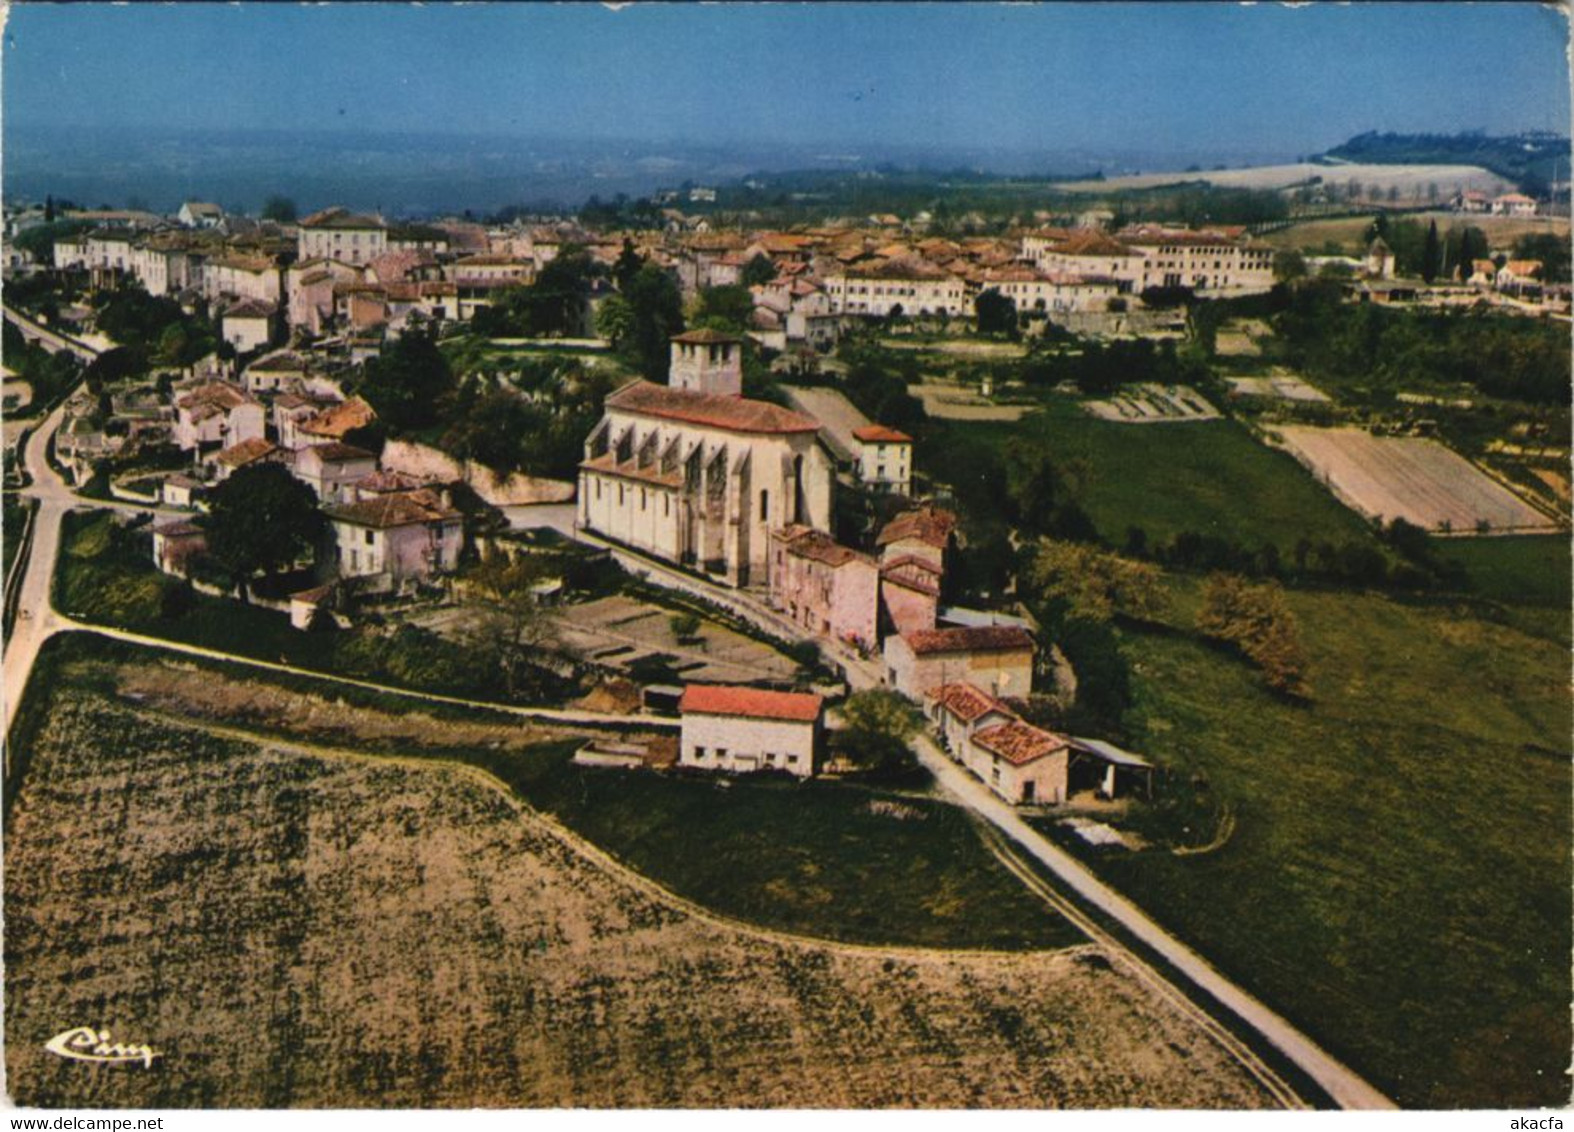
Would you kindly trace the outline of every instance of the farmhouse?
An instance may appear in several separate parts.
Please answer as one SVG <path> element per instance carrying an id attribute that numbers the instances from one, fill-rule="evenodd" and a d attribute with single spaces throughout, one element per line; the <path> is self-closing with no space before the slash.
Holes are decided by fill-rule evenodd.
<path id="1" fill-rule="evenodd" d="M 739 586 L 768 576 L 770 530 L 797 523 L 821 531 L 830 530 L 834 467 L 813 419 L 769 403 L 740 397 L 732 343 L 682 336 L 673 342 L 673 375 L 683 388 L 636 380 L 606 398 L 603 418 L 589 436 L 580 468 L 578 525 L 665 560 L 696 568 L 727 584 Z"/>
<path id="2" fill-rule="evenodd" d="M 262 404 L 237 386 L 215 380 L 192 387 L 176 398 L 176 420 L 173 432 L 174 443 L 184 451 L 209 445 L 233 446 L 245 440 L 265 437 L 265 416 Z"/>
<path id="3" fill-rule="evenodd" d="M 160 572 L 184 577 L 188 573 L 191 560 L 206 550 L 207 545 L 205 532 L 189 520 L 177 519 L 152 527 L 152 558 Z"/>
<path id="4" fill-rule="evenodd" d="M 1026 696 L 1031 693 L 1034 644 L 1030 633 L 1017 626 L 985 626 L 922 630 L 888 637 L 883 644 L 887 684 L 913 699 L 920 699 L 925 690 L 955 682 L 970 682 L 994 695 Z"/>
<path id="5" fill-rule="evenodd" d="M 815 694 L 768 691 L 742 686 L 688 685 L 678 705 L 682 717 L 678 766 L 735 773 L 779 769 L 802 779 L 813 775 L 821 743 L 823 700 Z"/>
<path id="6" fill-rule="evenodd" d="M 1069 794 L 1069 769 L 1071 746 L 1069 738 L 1033 726 L 1018 719 L 975 730 L 965 745 L 964 763 L 1000 797 L 1014 804 L 1031 803 L 1057 804 L 1065 801 Z"/>
<path id="7" fill-rule="evenodd" d="M 963 763 L 973 731 L 1018 719 L 1016 713 L 1001 701 L 970 683 L 960 681 L 930 689 L 924 693 L 924 713 L 937 728 L 944 747 L 955 761 Z"/>
<path id="8" fill-rule="evenodd" d="M 293 468 L 294 476 L 312 488 L 320 501 L 333 502 L 345 500 L 347 486 L 375 473 L 377 469 L 377 458 L 372 452 L 341 442 L 328 442 L 301 448 L 296 455 Z"/>

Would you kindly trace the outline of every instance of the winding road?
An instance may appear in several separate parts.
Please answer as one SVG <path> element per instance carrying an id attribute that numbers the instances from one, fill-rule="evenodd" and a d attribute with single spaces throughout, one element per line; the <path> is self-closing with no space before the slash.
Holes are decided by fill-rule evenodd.
<path id="1" fill-rule="evenodd" d="M 1017 812 L 947 756 L 926 733 L 914 740 L 915 753 L 943 792 L 1044 868 L 1088 907 L 1107 917 L 1167 965 L 1172 973 L 1164 975 L 1102 931 L 1097 938 L 1148 981 L 1158 980 L 1180 998 L 1172 979 L 1176 974 L 1217 1003 L 1312 1080 L 1338 1106 L 1348 1109 L 1393 1109 L 1393 1102 L 1283 1018 L 1224 976 L 1201 956 L 1021 819 Z M 50 583 L 59 549 L 62 516 L 79 505 L 142 512 L 150 509 L 77 497 L 47 461 L 48 442 L 65 415 L 59 407 L 28 438 L 23 460 L 33 482 L 23 493 L 39 501 L 31 550 L 22 576 L 18 619 L 11 637 L 4 645 L 2 696 L 7 733 L 42 643 L 57 631 L 78 629 L 171 651 L 319 678 L 407 697 L 494 709 L 493 705 L 372 684 L 75 622 L 56 613 L 50 601 Z M 783 619 L 746 594 L 722 590 L 621 548 L 603 544 L 632 568 L 685 590 L 698 591 L 752 619 L 773 633 L 782 632 Z M 880 666 L 839 648 L 835 651 L 855 689 L 880 685 Z M 1253 1072 L 1273 1079 L 1272 1091 L 1288 1106 L 1304 1103 L 1244 1046 L 1237 1053 Z M 570 722 L 601 723 L 592 713 L 559 713 L 540 708 L 518 712 Z M 1061 899 L 1029 871 L 1014 869 L 1025 884 L 1046 899 Z M 10 773 L 10 752 L 6 750 L 6 773 Z"/>

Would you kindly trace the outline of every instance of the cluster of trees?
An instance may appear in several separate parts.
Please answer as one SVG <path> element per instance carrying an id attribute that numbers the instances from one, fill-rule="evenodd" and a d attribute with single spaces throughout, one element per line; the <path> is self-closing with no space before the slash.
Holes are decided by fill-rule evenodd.
<path id="1" fill-rule="evenodd" d="M 584 439 L 600 417 L 602 401 L 615 382 L 605 370 L 588 369 L 575 362 L 560 364 L 543 361 L 523 365 L 513 383 L 499 386 L 472 374 L 440 405 L 445 425 L 439 444 L 446 451 L 462 459 L 474 460 L 503 475 L 514 472 L 572 480 L 582 455 Z M 550 389 L 550 396 L 543 400 L 526 399 L 520 389 Z"/>
<path id="2" fill-rule="evenodd" d="M 145 371 L 151 364 L 183 368 L 212 353 L 228 354 L 232 348 L 222 341 L 211 322 L 199 315 L 188 315 L 175 300 L 166 296 L 152 296 L 138 284 L 128 284 L 115 290 L 99 292 L 94 299 L 97 329 L 129 350 L 136 361 L 136 368 Z"/>
<path id="3" fill-rule="evenodd" d="M 873 421 L 916 435 L 924 430 L 927 420 L 921 400 L 908 391 L 908 385 L 922 381 L 921 366 L 909 353 L 887 349 L 868 339 L 848 338 L 838 347 L 838 357 L 847 367 L 841 390 L 855 406 Z"/>
<path id="4" fill-rule="evenodd" d="M 922 727 L 918 714 L 907 698 L 891 690 L 877 688 L 854 693 L 837 709 L 844 725 L 840 737 L 844 750 L 863 767 L 885 774 L 911 772 L 916 766 L 916 760 L 909 745 L 911 738 Z"/>
<path id="5" fill-rule="evenodd" d="M 1308 662 L 1300 637 L 1298 623 L 1285 600 L 1282 589 L 1275 583 L 1252 583 L 1234 574 L 1216 574 L 1209 579 L 1195 624 L 1200 633 L 1236 648 L 1261 670 L 1268 687 L 1283 694 L 1306 698 L 1311 692 L 1307 677 Z"/>
<path id="6" fill-rule="evenodd" d="M 33 405 L 44 405 L 62 396 L 75 385 L 81 374 L 81 366 L 74 356 L 65 351 L 51 353 L 39 345 L 27 342 L 19 329 L 7 320 L 3 324 L 3 354 L 5 365 L 30 384 Z"/>
<path id="7" fill-rule="evenodd" d="M 1494 396 L 1547 406 L 1567 403 L 1571 374 L 1567 335 L 1557 326 L 1487 311 L 1454 312 L 1395 310 L 1372 304 L 1345 304 L 1337 282 L 1314 280 L 1294 289 L 1274 323 L 1288 362 L 1314 378 L 1345 385 L 1350 374 L 1365 374 L 1373 401 L 1384 402 L 1405 388 L 1427 388 L 1440 381 L 1466 383 Z"/>
<path id="8" fill-rule="evenodd" d="M 602 270 L 581 247 L 567 246 L 540 271 L 533 283 L 504 289 L 493 304 L 477 311 L 471 323 L 474 332 L 487 337 L 573 337 L 585 333 L 590 294 Z"/>
<path id="9" fill-rule="evenodd" d="M 209 493 L 209 511 L 201 522 L 207 534 L 208 557 L 218 564 L 245 601 L 255 575 L 271 576 L 312 555 L 321 538 L 325 522 L 312 489 L 279 463 L 252 464 L 238 470 Z"/>
<path id="10" fill-rule="evenodd" d="M 1205 361 L 1191 352 L 1177 350 L 1174 340 L 1166 339 L 1156 343 L 1148 338 L 1084 342 L 1078 350 L 1036 353 L 1021 364 L 1022 380 L 1031 385 L 1054 385 L 1064 381 L 1071 381 L 1083 392 L 1091 396 L 1107 396 L 1124 385 L 1141 383 L 1180 384 L 1206 383 L 1212 375 Z"/>

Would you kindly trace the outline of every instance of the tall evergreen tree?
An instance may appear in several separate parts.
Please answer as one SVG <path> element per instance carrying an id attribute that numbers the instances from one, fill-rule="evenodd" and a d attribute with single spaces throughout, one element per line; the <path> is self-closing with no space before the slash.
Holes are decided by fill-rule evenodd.
<path id="1" fill-rule="evenodd" d="M 1441 251 L 1436 222 L 1432 221 L 1429 225 L 1424 246 L 1421 269 L 1421 273 L 1424 281 L 1429 284 L 1433 282 L 1439 274 L 1441 258 Z"/>

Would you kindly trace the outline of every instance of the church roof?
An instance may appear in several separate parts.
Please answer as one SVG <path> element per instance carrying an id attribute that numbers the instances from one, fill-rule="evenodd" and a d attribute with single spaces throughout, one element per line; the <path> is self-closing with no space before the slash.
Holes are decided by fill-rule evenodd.
<path id="1" fill-rule="evenodd" d="M 605 406 L 627 412 L 744 433 L 777 434 L 816 432 L 819 426 L 813 419 L 771 403 L 734 396 L 675 389 L 644 381 L 635 381 L 606 397 Z"/>

